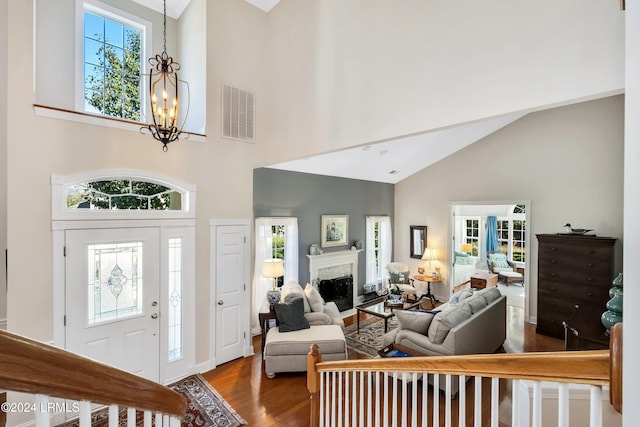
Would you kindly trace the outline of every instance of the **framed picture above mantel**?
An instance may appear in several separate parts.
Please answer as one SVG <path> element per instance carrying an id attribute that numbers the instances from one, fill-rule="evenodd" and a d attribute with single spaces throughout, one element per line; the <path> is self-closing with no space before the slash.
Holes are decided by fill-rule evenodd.
<path id="1" fill-rule="evenodd" d="M 326 247 L 343 246 L 347 245 L 348 239 L 348 215 L 322 215 L 321 228 L 321 247 Z"/>

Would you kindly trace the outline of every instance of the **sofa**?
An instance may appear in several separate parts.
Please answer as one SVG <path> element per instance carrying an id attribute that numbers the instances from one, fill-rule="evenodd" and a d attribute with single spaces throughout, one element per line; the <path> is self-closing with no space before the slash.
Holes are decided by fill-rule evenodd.
<path id="1" fill-rule="evenodd" d="M 383 347 L 396 343 L 428 356 L 438 356 L 489 353 L 495 352 L 506 340 L 506 297 L 501 294 L 498 288 L 493 287 L 480 290 L 466 289 L 454 294 L 449 302 L 431 311 L 399 310 L 394 311 L 399 323 L 397 328 L 385 334 L 383 338 Z M 451 393 L 455 395 L 458 390 L 458 380 L 452 382 Z M 443 376 L 439 387 L 444 388 Z"/>

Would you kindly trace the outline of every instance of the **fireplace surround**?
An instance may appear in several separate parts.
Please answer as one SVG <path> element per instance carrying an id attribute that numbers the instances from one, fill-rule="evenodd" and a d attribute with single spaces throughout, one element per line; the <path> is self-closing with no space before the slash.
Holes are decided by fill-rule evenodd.
<path id="1" fill-rule="evenodd" d="M 343 300 L 342 307 L 336 302 L 340 311 L 343 311 L 352 308 L 356 305 L 358 280 L 358 262 L 359 254 L 364 251 L 356 249 L 329 252 L 325 252 L 320 255 L 306 255 L 309 259 L 310 279 L 318 283 L 320 291 L 320 284 L 325 281 L 324 287 L 328 286 L 330 281 L 335 282 L 340 290 L 333 293 L 340 294 L 339 299 Z M 345 291 L 346 287 L 350 285 L 350 291 Z"/>

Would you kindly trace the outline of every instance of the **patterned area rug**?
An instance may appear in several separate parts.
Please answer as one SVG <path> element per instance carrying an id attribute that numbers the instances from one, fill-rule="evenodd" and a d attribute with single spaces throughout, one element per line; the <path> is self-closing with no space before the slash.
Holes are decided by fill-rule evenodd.
<path id="1" fill-rule="evenodd" d="M 187 414 L 182 422 L 182 427 L 236 427 L 247 424 L 200 374 L 195 374 L 168 386 L 184 396 L 187 400 L 188 404 Z M 92 427 L 108 427 L 108 409 L 103 409 L 92 413 Z M 127 427 L 127 408 L 120 408 L 118 427 Z M 136 426 L 143 426 L 143 415 L 142 411 L 136 411 Z M 72 420 L 57 427 L 79 427 L 79 420 Z"/>
<path id="2" fill-rule="evenodd" d="M 373 358 L 381 357 L 377 353 L 383 347 L 382 340 L 384 333 L 384 319 L 375 317 L 365 319 L 360 322 L 360 332 L 357 331 L 357 324 L 351 325 L 345 328 L 345 335 L 347 346 L 358 352 Z M 394 317 L 388 320 L 388 331 L 392 330 L 398 326 L 397 319 Z"/>

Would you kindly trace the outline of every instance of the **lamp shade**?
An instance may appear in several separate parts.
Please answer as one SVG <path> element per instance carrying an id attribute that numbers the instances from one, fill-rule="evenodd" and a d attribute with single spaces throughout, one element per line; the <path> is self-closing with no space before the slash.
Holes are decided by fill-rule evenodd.
<path id="1" fill-rule="evenodd" d="M 282 259 L 268 259 L 263 262 L 263 271 L 262 273 L 264 277 L 276 278 L 284 275 L 284 264 Z"/>
<path id="2" fill-rule="evenodd" d="M 426 248 L 421 258 L 423 260 L 427 260 L 431 261 L 432 260 L 436 260 L 435 251 L 435 249 L 431 248 Z"/>
<path id="3" fill-rule="evenodd" d="M 463 252 L 467 253 L 471 253 L 472 249 L 472 245 L 469 243 L 463 243 L 465 244 L 461 244 L 460 249 Z"/>

